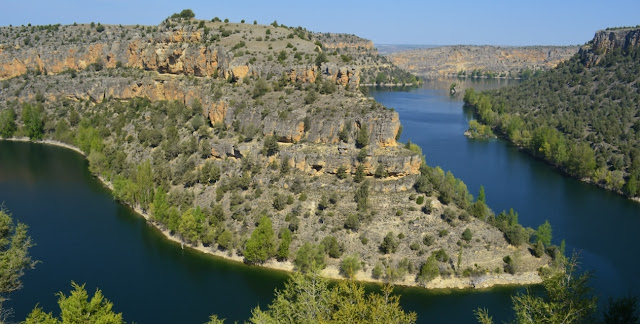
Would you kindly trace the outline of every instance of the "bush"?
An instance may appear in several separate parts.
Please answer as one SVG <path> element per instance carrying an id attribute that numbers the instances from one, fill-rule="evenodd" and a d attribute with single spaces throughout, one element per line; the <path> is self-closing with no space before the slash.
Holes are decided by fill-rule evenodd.
<path id="1" fill-rule="evenodd" d="M 340 264 L 340 270 L 343 275 L 348 278 L 354 278 L 356 273 L 361 269 L 361 264 L 357 255 L 351 255 L 344 258 L 343 258 Z"/>
<path id="2" fill-rule="evenodd" d="M 226 230 L 218 236 L 217 241 L 216 239 L 219 248 L 224 250 L 228 250 L 231 246 L 231 243 L 233 238 L 233 234 L 230 230 Z"/>
<path id="3" fill-rule="evenodd" d="M 388 233 L 384 238 L 382 243 L 379 248 L 381 252 L 385 253 L 386 254 L 395 253 L 398 247 L 399 243 L 396 237 L 393 233 L 394 232 L 388 232 Z"/>
<path id="4" fill-rule="evenodd" d="M 9 108 L 0 112 L 0 137 L 5 138 L 9 138 L 13 136 L 17 128 L 15 121 L 16 119 L 16 115 L 13 109 Z"/>
<path id="5" fill-rule="evenodd" d="M 433 236 L 429 235 L 425 235 L 423 238 L 423 244 L 427 246 L 432 246 L 435 240 L 435 238 Z"/>
<path id="6" fill-rule="evenodd" d="M 340 179 L 345 179 L 347 176 L 346 168 L 345 166 L 341 166 L 337 169 L 336 174 L 337 178 Z"/>
<path id="7" fill-rule="evenodd" d="M 429 282 L 435 278 L 439 275 L 439 269 L 436 258 L 433 253 L 422 266 L 418 275 L 418 282 L 425 284 Z"/>
<path id="8" fill-rule="evenodd" d="M 297 250 L 296 255 L 294 260 L 294 264 L 300 272 L 306 272 L 310 271 L 314 269 L 323 269 L 325 266 L 325 255 L 323 247 L 306 242 Z"/>
<path id="9" fill-rule="evenodd" d="M 320 244 L 324 249 L 325 253 L 326 253 L 332 258 L 339 258 L 342 254 L 342 249 L 340 245 L 338 244 L 337 240 L 334 236 L 328 235 L 330 236 L 327 236 L 322 240 Z"/>
<path id="10" fill-rule="evenodd" d="M 381 163 L 379 163 L 374 174 L 375 178 L 385 178 L 389 175 L 388 174 L 383 164 Z"/>
<path id="11" fill-rule="evenodd" d="M 529 241 L 529 234 L 526 229 L 524 229 L 520 224 L 516 224 L 506 228 L 504 232 L 505 239 L 511 244 L 515 246 L 519 246 L 524 243 Z"/>
<path id="12" fill-rule="evenodd" d="M 435 259 L 441 262 L 447 262 L 449 261 L 449 257 L 444 249 L 442 249 L 442 248 L 435 252 Z"/>
<path id="13" fill-rule="evenodd" d="M 470 229 L 468 228 L 462 233 L 461 238 L 466 241 L 469 242 L 471 241 L 473 235 Z"/>
<path id="14" fill-rule="evenodd" d="M 354 197 L 354 199 L 357 204 L 357 210 L 360 211 L 366 210 L 368 208 L 369 186 L 368 182 L 366 181 L 361 184 L 361 185 L 356 191 Z"/>
<path id="15" fill-rule="evenodd" d="M 360 221 L 357 215 L 353 214 L 350 214 L 347 218 L 344 224 L 344 227 L 353 231 L 357 231 L 358 230 L 360 225 Z"/>
<path id="16" fill-rule="evenodd" d="M 279 151 L 279 145 L 277 139 L 275 135 L 271 136 L 269 136 L 265 138 L 263 146 L 263 154 L 270 156 L 277 154 Z"/>
<path id="17" fill-rule="evenodd" d="M 369 145 L 369 138 L 368 129 L 367 125 L 363 123 L 356 139 L 356 146 L 359 148 L 363 148 Z"/>
<path id="18" fill-rule="evenodd" d="M 416 204 L 421 205 L 423 204 L 424 200 L 424 196 L 418 196 L 416 200 Z"/>
<path id="19" fill-rule="evenodd" d="M 380 263 L 376 263 L 376 264 L 372 271 L 372 276 L 374 279 L 378 279 L 381 278 L 384 272 L 384 268 L 383 267 Z"/>
<path id="20" fill-rule="evenodd" d="M 287 196 L 286 196 L 282 194 L 277 194 L 274 198 L 272 205 L 276 210 L 280 211 L 284 210 L 287 205 Z"/>
<path id="21" fill-rule="evenodd" d="M 262 96 L 270 91 L 270 89 L 268 83 L 264 79 L 260 78 L 255 82 L 254 88 L 252 92 L 252 96 L 254 99 Z"/>

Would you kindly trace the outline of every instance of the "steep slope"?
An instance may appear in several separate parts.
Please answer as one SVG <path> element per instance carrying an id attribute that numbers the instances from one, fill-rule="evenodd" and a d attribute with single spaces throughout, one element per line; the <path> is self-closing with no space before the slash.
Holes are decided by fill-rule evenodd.
<path id="1" fill-rule="evenodd" d="M 417 272 L 430 254 L 438 254 L 438 268 L 443 277 L 458 276 L 448 281 L 417 280 L 435 286 L 474 285 L 473 276 L 486 284 L 540 281 L 533 271 L 550 262 L 544 251 L 535 258 L 528 250 L 530 233 L 520 226 L 514 213 L 494 216 L 483 202 L 474 202 L 464 183 L 438 168 L 425 166 L 418 146 L 397 144 L 401 128 L 397 114 L 359 92 L 363 71 L 401 71 L 378 57 L 370 42 L 351 35 L 311 33 L 300 27 L 269 26 L 171 18 L 156 26 L 107 26 L 99 25 L 5 27 L 1 29 L 0 72 L 5 79 L 0 89 L 0 136 L 55 140 L 77 146 L 87 155 L 91 171 L 109 183 L 118 199 L 134 207 L 173 238 L 205 251 L 252 263 L 288 269 L 328 264 L 325 274 L 337 276 L 341 259 L 354 255 L 364 268 L 356 277 L 416 284 Z M 450 256 L 460 255 L 456 264 Z"/>
<path id="2" fill-rule="evenodd" d="M 578 50 L 578 46 L 538 46 L 516 47 L 456 45 L 458 46 L 446 46 L 397 52 L 388 55 L 389 60 L 394 64 L 413 73 L 430 77 L 450 76 L 465 77 L 494 77 L 517 78 L 529 78 L 534 71 L 550 69 L 574 55 Z"/>
<path id="3" fill-rule="evenodd" d="M 639 196 L 640 166 L 640 29 L 636 27 L 610 29 L 597 32 L 593 40 L 581 48 L 579 53 L 566 62 L 552 70 L 516 86 L 478 94 L 472 91 L 465 95 L 466 102 L 476 107 L 480 119 L 495 128 L 515 143 L 524 147 L 535 156 L 543 159 L 572 175 L 595 183 L 605 188 L 634 197 Z"/>

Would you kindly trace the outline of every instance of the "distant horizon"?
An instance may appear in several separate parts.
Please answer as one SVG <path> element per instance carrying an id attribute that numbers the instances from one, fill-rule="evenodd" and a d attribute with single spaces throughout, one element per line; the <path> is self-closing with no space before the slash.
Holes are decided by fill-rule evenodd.
<path id="1" fill-rule="evenodd" d="M 209 20 L 216 17 L 238 23 L 244 18 L 248 24 L 256 20 L 261 24 L 269 24 L 274 21 L 289 26 L 301 26 L 313 32 L 353 34 L 382 45 L 429 45 L 440 46 L 463 45 L 522 46 L 576 46 L 588 42 L 598 30 L 614 27 L 633 26 L 640 24 L 640 1 L 626 0 L 599 1 L 585 0 L 578 3 L 546 0 L 534 2 L 483 1 L 461 0 L 456 3 L 397 1 L 391 5 L 386 1 L 349 2 L 332 0 L 326 0 L 320 5 L 290 0 L 267 2 L 251 0 L 240 0 L 224 3 L 195 0 L 186 0 L 179 3 L 167 0 L 145 1 L 111 0 L 94 0 L 89 3 L 78 0 L 62 0 L 53 2 L 40 0 L 8 1 L 0 14 L 0 24 L 7 26 L 64 24 L 99 22 L 103 24 L 124 25 L 157 25 L 172 14 L 187 8 L 194 10 L 197 19 Z"/>

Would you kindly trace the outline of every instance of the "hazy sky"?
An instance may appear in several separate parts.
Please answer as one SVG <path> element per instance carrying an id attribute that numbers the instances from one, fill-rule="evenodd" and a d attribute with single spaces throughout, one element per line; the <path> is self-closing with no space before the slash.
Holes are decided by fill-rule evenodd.
<path id="1" fill-rule="evenodd" d="M 302 26 L 313 31 L 350 33 L 373 40 L 376 44 L 424 44 L 439 45 L 462 44 L 523 45 L 563 45 L 582 44 L 591 39 L 596 30 L 614 26 L 634 26 L 640 24 L 640 0 L 615 0 L 603 1 L 581 0 L 538 0 L 484 1 L 476 0 L 434 1 L 405 1 L 399 0 L 377 1 L 337 1 L 331 0 L 311 1 L 299 0 L 295 1 L 187 0 L 164 0 L 148 1 L 126 0 L 4 0 L 0 14 L 0 25 L 53 24 L 70 24 L 74 22 L 100 22 L 104 24 L 134 24 L 157 25 L 166 17 L 185 8 L 191 8 L 196 14 L 196 18 L 209 20 L 216 16 L 238 22 L 243 19 L 249 22 L 270 23 L 275 20 L 288 26 Z"/>

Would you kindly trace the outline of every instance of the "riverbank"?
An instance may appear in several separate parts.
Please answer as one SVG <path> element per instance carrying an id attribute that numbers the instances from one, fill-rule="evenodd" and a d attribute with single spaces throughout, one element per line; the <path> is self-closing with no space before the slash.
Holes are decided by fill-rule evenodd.
<path id="1" fill-rule="evenodd" d="M 454 289 L 487 288 L 500 285 L 527 285 L 540 283 L 542 280 L 536 272 L 527 272 L 515 275 L 501 274 L 490 273 L 475 277 L 450 277 L 446 278 L 438 277 L 425 286 L 419 285 L 415 280 L 415 275 L 408 275 L 394 284 L 403 286 L 422 287 L 430 289 Z M 126 204 L 133 210 L 145 219 L 150 224 L 156 228 L 168 239 L 182 245 L 204 253 L 225 259 L 233 262 L 244 263 L 244 258 L 231 251 L 221 251 L 212 247 L 206 247 L 201 244 L 195 245 L 187 244 L 178 236 L 174 235 L 165 228 L 151 219 L 151 215 L 139 208 Z M 26 142 L 30 142 L 61 147 L 72 150 L 86 157 L 84 153 L 77 147 L 61 142 L 52 140 L 30 141 L 27 137 L 6 139 L 9 141 Z M 291 261 L 279 262 L 274 260 L 270 260 L 259 266 L 275 270 L 290 272 L 294 272 L 294 265 Z M 342 280 L 346 279 L 340 273 L 338 266 L 334 265 L 330 265 L 321 271 L 321 275 L 327 278 L 337 280 Z M 355 276 L 355 280 L 370 283 L 383 284 L 384 280 L 373 278 L 370 271 L 365 272 L 361 271 Z M 104 186 L 113 191 L 113 184 L 107 179 L 97 176 Z"/>

